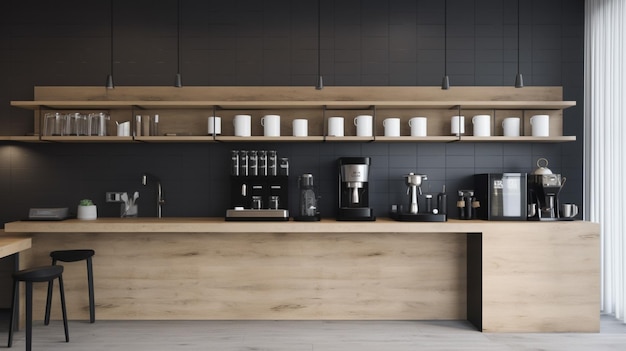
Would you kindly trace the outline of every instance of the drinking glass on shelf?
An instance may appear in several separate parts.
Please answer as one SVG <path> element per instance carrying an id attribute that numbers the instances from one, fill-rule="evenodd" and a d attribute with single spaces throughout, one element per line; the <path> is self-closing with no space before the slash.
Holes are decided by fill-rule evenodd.
<path id="1" fill-rule="evenodd" d="M 69 113 L 66 116 L 65 124 L 66 123 L 64 130 L 67 134 L 65 135 L 79 136 L 83 136 L 88 135 L 87 128 L 87 118 L 84 114 L 78 113 Z"/>
<path id="2" fill-rule="evenodd" d="M 95 136 L 107 136 L 107 124 L 110 119 L 109 115 L 105 113 L 91 113 L 88 117 L 88 128 L 90 132 L 90 135 Z"/>
<path id="3" fill-rule="evenodd" d="M 44 118 L 43 136 L 59 136 L 63 135 L 65 124 L 66 119 L 64 114 L 58 113 L 45 113 Z"/>

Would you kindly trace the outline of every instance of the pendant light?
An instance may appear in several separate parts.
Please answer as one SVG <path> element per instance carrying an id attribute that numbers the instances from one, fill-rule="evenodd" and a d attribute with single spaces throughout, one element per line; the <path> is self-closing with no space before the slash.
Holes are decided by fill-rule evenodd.
<path id="1" fill-rule="evenodd" d="M 323 89 L 324 85 L 323 84 L 323 78 L 321 74 L 321 2 L 322 1 L 318 0 L 318 24 L 317 29 L 318 33 L 317 34 L 318 38 L 317 47 L 318 51 L 317 55 L 318 75 L 317 82 L 315 88 L 315 89 L 319 90 Z"/>
<path id="2" fill-rule="evenodd" d="M 449 77 L 447 73 L 447 0 L 444 3 L 444 76 L 442 80 L 441 89 L 443 90 L 447 90 L 450 88 Z"/>
<path id="3" fill-rule="evenodd" d="M 517 72 L 515 80 L 515 88 L 520 88 L 524 87 L 522 74 L 520 72 L 520 1 L 518 0 L 517 3 Z"/>
<path id="4" fill-rule="evenodd" d="M 113 49 L 113 0 L 110 0 L 110 72 L 108 76 L 107 77 L 105 87 L 108 89 L 112 89 L 116 86 L 114 86 L 113 77 L 113 56 L 114 58 Z"/>
<path id="5" fill-rule="evenodd" d="M 174 86 L 179 88 L 182 87 L 182 79 L 180 71 L 180 59 L 181 55 L 180 48 L 180 34 L 181 12 L 181 1 L 179 0 L 177 2 L 177 73 L 176 73 Z"/>

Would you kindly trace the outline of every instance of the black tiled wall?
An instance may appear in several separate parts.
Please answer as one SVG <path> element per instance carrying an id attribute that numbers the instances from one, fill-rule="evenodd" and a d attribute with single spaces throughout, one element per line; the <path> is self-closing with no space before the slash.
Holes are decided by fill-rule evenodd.
<path id="1" fill-rule="evenodd" d="M 74 206 L 81 197 L 101 199 L 100 216 L 117 216 L 118 206 L 102 203 L 105 191 L 141 191 L 141 215 L 155 215 L 153 189 L 140 186 L 140 174 L 147 170 L 162 177 L 167 200 L 164 212 L 167 216 L 222 216 L 227 204 L 228 154 L 231 149 L 274 149 L 291 160 L 294 190 L 298 173 L 313 172 L 320 184 L 324 216 L 331 216 L 336 206 L 336 159 L 341 156 L 363 155 L 373 157 L 371 204 L 380 215 L 391 205 L 405 199 L 402 175 L 412 171 L 429 175 L 425 188 L 438 192 L 445 183 L 450 197 L 456 189 L 471 187 L 471 175 L 484 172 L 531 171 L 538 157 L 548 157 L 551 169 L 569 178 L 561 198 L 582 204 L 583 48 L 584 0 L 534 0 L 521 2 L 520 67 L 527 85 L 563 85 L 566 100 L 575 100 L 579 105 L 565 111 L 564 134 L 578 136 L 578 142 L 562 144 L 437 143 L 291 144 L 30 144 L 2 142 L 0 148 L 0 223 L 25 217 L 29 206 Z M 184 85 L 314 85 L 317 74 L 317 1 L 255 0 L 214 1 L 182 0 L 181 67 Z M 31 100 L 33 85 L 103 85 L 109 70 L 109 1 L 62 1 L 1 1 L 0 6 L 0 75 L 6 78 L 0 81 L 0 135 L 19 135 L 32 131 L 32 113 L 8 106 L 10 100 Z M 440 0 L 341 1 L 321 0 L 321 66 L 326 85 L 374 85 L 427 86 L 440 84 L 444 66 L 444 4 Z M 448 0 L 448 72 L 453 86 L 512 85 L 517 68 L 517 0 Z M 114 77 L 117 85 L 171 85 L 176 71 L 176 1 L 114 0 Z"/>

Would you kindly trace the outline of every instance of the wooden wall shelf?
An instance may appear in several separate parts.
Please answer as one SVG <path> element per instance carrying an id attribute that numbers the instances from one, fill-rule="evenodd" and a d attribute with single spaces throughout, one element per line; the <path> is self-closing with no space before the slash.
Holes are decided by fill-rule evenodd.
<path id="1" fill-rule="evenodd" d="M 100 142 L 104 143 L 143 142 L 157 143 L 180 142 L 200 143 L 213 142 L 482 142 L 538 142 L 555 143 L 576 141 L 576 136 L 562 136 L 563 110 L 576 105 L 576 101 L 562 101 L 562 87 L 528 87 L 522 90 L 509 87 L 457 87 L 453 90 L 443 91 L 437 87 L 328 87 L 320 91 L 305 87 L 121 87 L 107 90 L 101 87 L 35 87 L 35 99 L 31 101 L 11 101 L 12 106 L 34 111 L 35 134 L 39 134 L 45 112 L 83 112 L 102 111 L 111 115 L 111 130 L 116 122 L 133 120 L 135 115 L 159 115 L 159 129 L 163 134 L 170 133 L 177 136 L 97 137 L 61 137 L 51 136 L 33 137 L 3 136 L 0 140 L 32 142 Z M 492 137 L 472 137 L 471 115 L 490 114 L 492 118 Z M 550 137 L 531 137 L 529 118 L 535 114 L 550 114 Z M 356 137 L 352 119 L 358 114 L 370 114 L 374 116 L 374 137 Z M 264 114 L 281 114 L 281 137 L 264 137 L 259 121 Z M 249 114 L 253 116 L 252 137 L 235 137 L 231 120 L 237 114 Z M 501 137 L 501 120 L 509 116 L 519 116 L 522 120 L 521 137 Z M 428 137 L 411 137 L 407 121 L 414 116 L 428 116 Z M 345 137 L 325 136 L 327 121 L 330 116 L 344 116 Z M 382 122 L 386 117 L 401 117 L 401 137 L 384 137 Z M 306 118 L 309 122 L 309 137 L 291 137 L 291 122 L 296 118 Z M 465 134 L 460 137 L 449 135 L 450 116 L 465 115 Z M 215 137 L 207 134 L 207 116 L 222 116 L 222 134 Z"/>

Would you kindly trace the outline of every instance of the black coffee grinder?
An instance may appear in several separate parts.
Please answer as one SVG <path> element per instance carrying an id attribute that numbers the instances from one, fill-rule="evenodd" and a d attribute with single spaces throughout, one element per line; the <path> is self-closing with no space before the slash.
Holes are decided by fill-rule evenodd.
<path id="1" fill-rule="evenodd" d="M 338 175 L 339 191 L 339 210 L 337 220 L 350 221 L 371 221 L 375 220 L 372 208 L 369 208 L 369 192 L 368 188 L 370 159 L 369 157 L 345 157 L 338 160 L 339 176 Z"/>

